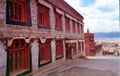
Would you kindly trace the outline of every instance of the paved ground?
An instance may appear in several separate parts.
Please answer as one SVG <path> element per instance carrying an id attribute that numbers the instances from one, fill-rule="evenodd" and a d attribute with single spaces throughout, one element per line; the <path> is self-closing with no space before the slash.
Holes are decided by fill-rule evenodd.
<path id="1" fill-rule="evenodd" d="M 79 59 L 69 62 L 67 62 L 63 65 L 59 67 L 46 72 L 41 74 L 37 74 L 33 76 L 120 76 L 120 57 L 87 57 L 90 59 Z"/>

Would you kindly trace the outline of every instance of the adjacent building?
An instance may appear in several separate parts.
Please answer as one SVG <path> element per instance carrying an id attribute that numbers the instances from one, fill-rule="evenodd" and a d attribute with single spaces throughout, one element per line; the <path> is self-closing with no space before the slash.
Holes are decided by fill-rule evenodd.
<path id="1" fill-rule="evenodd" d="M 101 55 L 102 45 L 102 44 L 95 43 L 94 38 L 94 33 L 90 33 L 89 30 L 88 28 L 87 33 L 84 34 L 85 38 L 85 55 L 88 56 L 92 56 Z"/>
<path id="2" fill-rule="evenodd" d="M 74 59 L 80 56 L 81 55 L 85 55 L 84 50 L 84 30 L 83 16 L 82 16 L 74 9 L 63 0 L 0 0 L 0 76 L 14 76 L 18 75 L 19 76 L 23 76 L 27 74 L 32 74 L 43 71 L 53 68 L 62 64 L 67 60 L 70 59 Z"/>
<path id="3" fill-rule="evenodd" d="M 87 33 L 85 33 L 84 37 L 85 35 L 85 55 L 88 56 L 95 56 L 95 51 L 94 50 L 95 46 L 94 39 L 94 33 L 90 33 L 89 30 L 90 29 L 87 29 Z"/>

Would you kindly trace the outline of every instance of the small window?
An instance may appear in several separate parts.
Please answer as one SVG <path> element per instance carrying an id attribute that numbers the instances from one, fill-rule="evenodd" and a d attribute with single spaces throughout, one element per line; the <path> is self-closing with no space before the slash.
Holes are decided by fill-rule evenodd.
<path id="1" fill-rule="evenodd" d="M 81 33 L 83 34 L 84 29 L 82 24 L 81 26 Z"/>
<path id="2" fill-rule="evenodd" d="M 62 30 L 62 15 L 56 12 L 55 14 L 56 20 L 56 30 Z"/>
<path id="3" fill-rule="evenodd" d="M 80 34 L 80 27 L 79 22 L 77 26 L 78 30 L 78 34 Z"/>
<path id="4" fill-rule="evenodd" d="M 82 42 L 82 52 L 84 49 L 84 42 Z"/>
<path id="5" fill-rule="evenodd" d="M 40 62 L 39 60 L 40 65 L 46 64 L 47 63 L 51 61 L 51 49 L 50 40 L 46 40 L 46 42 L 45 43 L 41 43 L 39 40 L 40 46 L 39 44 L 40 51 L 39 49 L 40 53 Z"/>
<path id="6" fill-rule="evenodd" d="M 73 33 L 76 33 L 75 22 L 76 21 L 72 21 L 73 29 Z"/>
<path id="7" fill-rule="evenodd" d="M 76 55 L 77 54 L 76 49 L 76 43 L 73 43 L 73 54 Z"/>
<path id="8" fill-rule="evenodd" d="M 8 0 L 7 3 L 7 23 L 10 24 L 23 25 L 29 25 L 30 21 L 30 16 L 28 4 L 29 3 L 28 0 Z"/>
<path id="9" fill-rule="evenodd" d="M 78 48 L 80 52 L 81 50 L 81 42 L 80 41 L 78 45 L 79 47 Z"/>
<path id="10" fill-rule="evenodd" d="M 70 30 L 70 19 L 67 17 L 65 17 L 66 31 L 69 32 Z"/>
<path id="11" fill-rule="evenodd" d="M 63 57 L 63 45 L 62 40 L 57 40 L 56 43 L 56 57 L 57 55 L 56 59 L 58 59 L 62 57 Z"/>
<path id="12" fill-rule="evenodd" d="M 48 27 L 49 25 L 49 8 L 43 5 L 39 4 L 38 16 L 39 24 L 40 27 Z"/>

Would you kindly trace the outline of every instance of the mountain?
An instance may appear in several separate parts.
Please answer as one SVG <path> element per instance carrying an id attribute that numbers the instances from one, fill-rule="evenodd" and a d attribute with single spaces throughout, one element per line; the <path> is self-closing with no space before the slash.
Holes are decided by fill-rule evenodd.
<path id="1" fill-rule="evenodd" d="M 97 32 L 99 33 L 94 33 L 95 39 L 101 39 L 114 38 L 120 38 L 120 32 L 110 32 L 106 33 L 102 32 Z"/>

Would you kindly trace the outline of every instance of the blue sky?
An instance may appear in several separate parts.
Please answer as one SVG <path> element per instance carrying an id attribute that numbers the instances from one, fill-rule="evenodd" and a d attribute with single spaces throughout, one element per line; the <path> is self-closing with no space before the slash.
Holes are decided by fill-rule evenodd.
<path id="1" fill-rule="evenodd" d="M 93 4 L 96 0 L 82 0 L 81 5 L 81 6 L 85 7 L 89 7 L 88 6 Z"/>
<path id="2" fill-rule="evenodd" d="M 119 14 L 119 0 L 64 0 L 75 9 L 82 15 L 84 16 L 85 29 L 84 29 L 86 32 L 87 28 L 89 28 L 91 32 L 113 32 L 120 31 L 119 18 L 120 17 Z"/>

